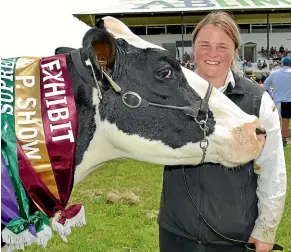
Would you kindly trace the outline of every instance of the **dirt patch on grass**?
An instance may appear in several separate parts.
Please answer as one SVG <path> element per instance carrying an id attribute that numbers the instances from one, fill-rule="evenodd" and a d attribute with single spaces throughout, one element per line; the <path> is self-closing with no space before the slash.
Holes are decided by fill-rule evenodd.
<path id="1" fill-rule="evenodd" d="M 107 194 L 107 203 L 116 203 L 120 201 L 121 197 L 120 192 L 116 190 L 112 190 L 114 191 L 109 191 Z"/>
<path id="2" fill-rule="evenodd" d="M 136 195 L 135 193 L 131 191 L 127 191 L 121 192 L 117 190 L 112 190 L 107 193 L 107 203 L 112 203 L 112 204 L 120 202 L 123 203 L 128 204 L 132 204 L 134 205 L 139 203 L 140 201 L 140 196 Z"/>

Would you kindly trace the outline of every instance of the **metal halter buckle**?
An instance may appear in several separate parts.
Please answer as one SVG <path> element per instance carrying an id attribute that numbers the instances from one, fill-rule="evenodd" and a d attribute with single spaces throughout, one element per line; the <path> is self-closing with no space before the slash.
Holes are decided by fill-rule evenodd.
<path id="1" fill-rule="evenodd" d="M 201 148 L 203 153 L 202 154 L 202 158 L 200 162 L 200 164 L 204 162 L 206 154 L 207 149 L 209 145 L 209 142 L 207 138 L 206 137 L 209 129 L 207 125 L 208 115 L 207 113 L 206 116 L 205 120 L 198 121 L 195 117 L 195 121 L 199 124 L 200 128 L 203 132 L 203 139 L 200 140 L 200 148 Z"/>
<path id="2" fill-rule="evenodd" d="M 136 109 L 134 108 L 139 108 L 142 102 L 142 98 L 136 93 L 131 91 L 128 91 L 122 95 L 122 101 L 125 106 L 131 108 Z"/>

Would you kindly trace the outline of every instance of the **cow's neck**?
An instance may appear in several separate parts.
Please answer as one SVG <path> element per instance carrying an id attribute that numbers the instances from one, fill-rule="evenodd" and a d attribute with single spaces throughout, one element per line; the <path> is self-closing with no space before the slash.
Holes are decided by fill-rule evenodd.
<path id="1" fill-rule="evenodd" d="M 103 122 L 101 122 L 98 106 L 99 106 L 99 100 L 97 94 L 97 90 L 93 88 L 82 80 L 74 67 L 70 58 L 67 58 L 67 62 L 70 75 L 72 80 L 75 100 L 78 117 L 78 131 L 76 144 L 75 163 L 75 171 L 74 184 L 78 183 L 101 164 L 105 162 L 119 157 L 120 155 L 119 151 L 108 141 L 105 127 Z"/>

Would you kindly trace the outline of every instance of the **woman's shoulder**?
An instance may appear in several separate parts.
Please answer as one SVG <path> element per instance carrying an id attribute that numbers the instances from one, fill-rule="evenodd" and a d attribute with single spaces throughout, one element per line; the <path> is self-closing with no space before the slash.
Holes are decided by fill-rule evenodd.
<path id="1" fill-rule="evenodd" d="M 262 96 L 265 90 L 264 90 L 263 86 L 258 84 L 256 81 L 252 80 L 249 79 L 240 74 L 234 73 L 235 86 L 236 85 L 238 85 L 241 90 L 245 93 L 246 93 L 257 96 Z"/>

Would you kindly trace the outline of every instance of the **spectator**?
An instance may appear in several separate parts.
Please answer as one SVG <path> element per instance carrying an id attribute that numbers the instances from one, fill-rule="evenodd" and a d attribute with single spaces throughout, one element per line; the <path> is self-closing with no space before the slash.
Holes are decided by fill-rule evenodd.
<path id="1" fill-rule="evenodd" d="M 261 74 L 260 78 L 261 78 L 262 83 L 264 83 L 264 81 L 265 81 L 267 77 L 267 72 L 265 76 L 265 74 Z"/>
<path id="2" fill-rule="evenodd" d="M 269 60 L 269 69 L 270 73 L 274 68 L 274 65 L 273 60 Z"/>
<path id="3" fill-rule="evenodd" d="M 262 70 L 262 63 L 260 59 L 257 63 L 257 67 L 261 70 Z"/>
<path id="4" fill-rule="evenodd" d="M 270 94 L 273 98 L 274 102 L 277 107 L 282 119 L 282 131 L 283 145 L 286 146 L 287 142 L 287 138 L 289 134 L 289 123 L 291 116 L 291 56 L 286 56 L 283 60 L 283 65 L 279 70 L 273 71 L 271 75 L 265 80 L 264 85 L 265 88 Z M 273 87 L 273 91 L 271 90 L 271 86 Z"/>
<path id="5" fill-rule="evenodd" d="M 255 81 L 260 87 L 264 87 L 263 86 L 262 78 L 261 77 L 257 77 L 256 76 Z"/>
<path id="6" fill-rule="evenodd" d="M 252 69 L 246 69 L 244 73 L 244 76 L 248 79 L 252 81 L 254 83 L 260 86 L 263 86 L 262 82 L 260 77 L 258 77 L 254 74 Z"/>
<path id="7" fill-rule="evenodd" d="M 186 62 L 190 60 L 191 60 L 191 58 L 189 54 L 185 51 L 184 53 L 183 60 Z"/>
<path id="8" fill-rule="evenodd" d="M 255 81 L 256 77 L 256 75 L 254 75 L 252 69 L 246 69 L 244 73 L 244 76 L 249 79 L 253 81 Z"/>
<path id="9" fill-rule="evenodd" d="M 244 70 L 247 66 L 247 62 L 248 61 L 244 60 L 242 65 L 243 67 Z"/>

